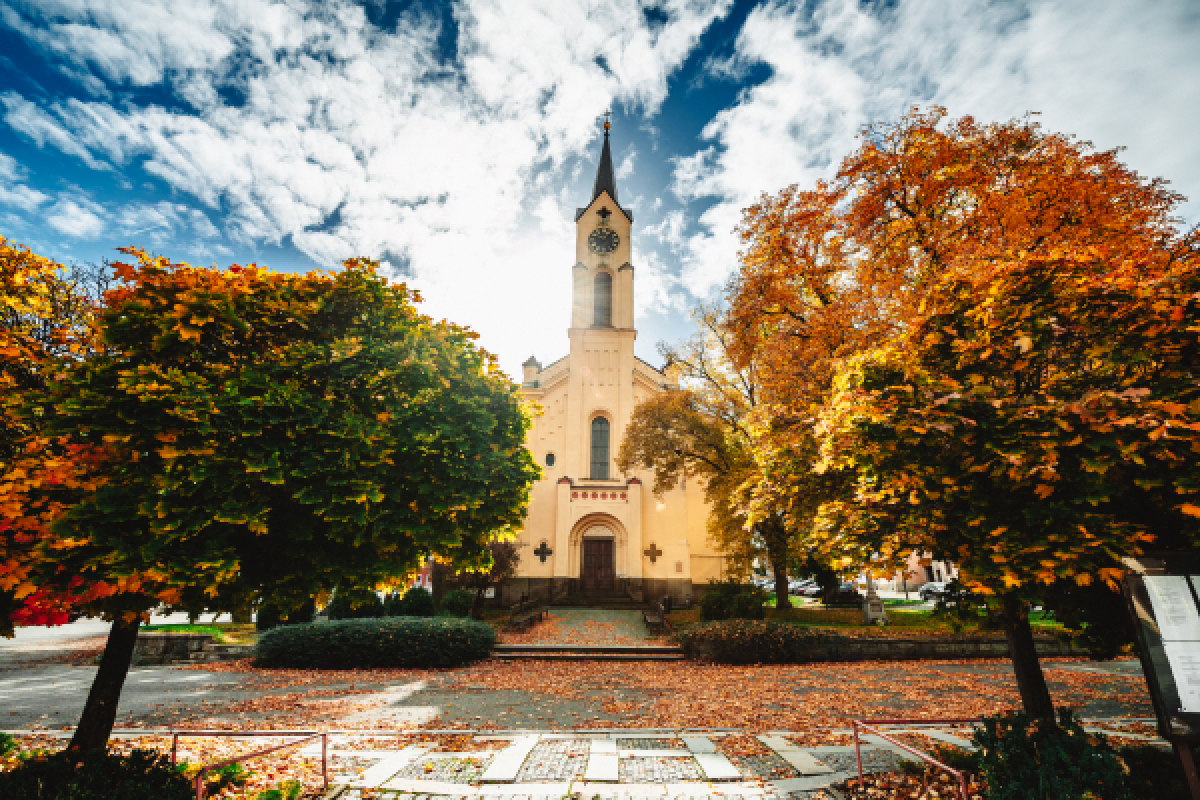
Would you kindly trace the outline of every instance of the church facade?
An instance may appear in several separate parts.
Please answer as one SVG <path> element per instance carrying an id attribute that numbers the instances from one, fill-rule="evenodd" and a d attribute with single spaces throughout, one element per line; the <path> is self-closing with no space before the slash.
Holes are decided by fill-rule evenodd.
<path id="1" fill-rule="evenodd" d="M 517 540 L 520 556 L 517 576 L 505 584 L 502 602 L 512 602 L 523 592 L 542 597 L 572 592 L 596 596 L 625 595 L 650 603 L 669 593 L 675 601 L 699 597 L 703 585 L 722 578 L 724 558 L 710 546 L 706 529 L 708 514 L 702 486 L 695 480 L 683 481 L 660 498 L 653 495 L 650 473 L 619 473 L 615 460 L 634 409 L 646 397 L 678 387 L 673 378 L 634 356 L 634 309 L 635 269 L 631 247 L 632 212 L 619 206 L 606 122 L 603 147 L 590 203 L 576 212 L 576 261 L 572 268 L 572 305 L 568 355 L 544 366 L 532 357 L 525 363 L 521 393 L 535 414 L 527 445 L 543 469 L 543 478 L 534 485 L 527 517 Z"/>

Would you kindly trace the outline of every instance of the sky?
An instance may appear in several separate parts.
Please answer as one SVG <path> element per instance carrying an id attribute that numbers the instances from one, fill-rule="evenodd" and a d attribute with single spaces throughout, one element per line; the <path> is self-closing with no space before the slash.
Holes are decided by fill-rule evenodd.
<path id="1" fill-rule="evenodd" d="M 64 262 L 120 259 L 117 247 L 133 245 L 192 264 L 258 263 L 282 271 L 332 268 L 351 255 L 378 258 L 390 275 L 422 290 L 425 313 L 472 327 L 513 378 L 529 354 L 548 364 L 567 352 L 575 208 L 587 204 L 600 150 L 602 112 L 612 109 L 612 142 L 621 204 L 633 211 L 637 355 L 657 365 L 655 343 L 688 337 L 694 307 L 715 300 L 737 265 L 736 222 L 758 195 L 831 176 L 866 124 L 897 119 L 913 106 L 945 105 L 950 115 L 997 122 L 1035 112 L 1044 126 L 1114 149 L 1142 175 L 1165 178 L 1188 199 L 1178 213 L 1189 226 L 1200 221 L 1200 8 L 1195 0 L 926 0 L 758 2 L 723 0 L 462 0 L 452 3 L 331 0 L 191 0 L 179 4 L 148 0 L 0 0 L 0 235 Z"/>

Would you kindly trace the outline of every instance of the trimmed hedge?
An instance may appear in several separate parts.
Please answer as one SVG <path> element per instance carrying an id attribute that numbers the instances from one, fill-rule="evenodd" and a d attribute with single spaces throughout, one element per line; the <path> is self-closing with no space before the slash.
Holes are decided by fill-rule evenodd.
<path id="1" fill-rule="evenodd" d="M 378 667 L 440 668 L 457 666 L 488 657 L 495 642 L 495 630 L 489 625 L 476 621 L 451 618 L 389 617 L 380 619 L 352 619 L 333 622 L 275 628 L 261 635 L 257 645 L 257 662 L 260 666 L 309 669 L 348 669 Z"/>
<path id="2" fill-rule="evenodd" d="M 195 790 L 178 768 L 172 766 L 166 756 L 153 751 L 134 750 L 127 756 L 97 750 L 71 754 L 64 753 L 30 757 L 10 772 L 0 772 L 0 796 L 6 800 L 192 800 Z"/>
<path id="3" fill-rule="evenodd" d="M 676 636 L 686 656 L 690 658 L 707 657 L 717 662 L 734 664 L 787 663 L 807 661 L 819 634 L 799 626 L 777 623 L 773 621 L 727 620 L 708 623 L 683 630 Z"/>

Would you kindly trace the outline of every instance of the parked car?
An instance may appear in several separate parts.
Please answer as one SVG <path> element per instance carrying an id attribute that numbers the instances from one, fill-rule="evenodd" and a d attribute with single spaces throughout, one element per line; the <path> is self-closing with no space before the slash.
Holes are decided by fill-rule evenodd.
<path id="1" fill-rule="evenodd" d="M 921 599 L 927 602 L 935 599 L 946 591 L 947 582 L 936 582 L 928 582 L 924 584 L 918 589 L 918 593 Z"/>
<path id="2" fill-rule="evenodd" d="M 805 589 L 818 586 L 817 585 L 816 581 L 810 579 L 802 580 L 794 580 L 789 581 L 788 592 L 792 595 L 801 595 Z"/>
<path id="3" fill-rule="evenodd" d="M 820 585 L 814 582 L 812 586 L 807 587 L 801 590 L 800 595 L 806 597 L 820 597 L 822 594 L 822 589 Z"/>

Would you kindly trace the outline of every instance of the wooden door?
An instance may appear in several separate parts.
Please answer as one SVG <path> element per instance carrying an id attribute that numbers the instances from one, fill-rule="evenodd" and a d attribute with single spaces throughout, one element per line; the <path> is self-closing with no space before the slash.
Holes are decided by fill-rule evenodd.
<path id="1" fill-rule="evenodd" d="M 613 551 L 613 539 L 583 539 L 582 587 L 585 591 L 596 590 L 612 590 L 614 586 Z"/>

